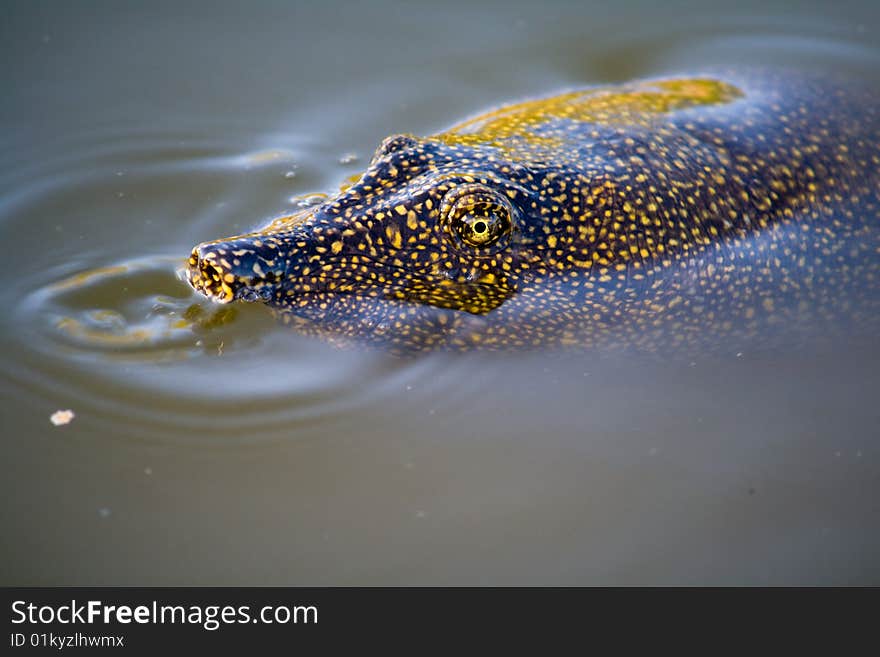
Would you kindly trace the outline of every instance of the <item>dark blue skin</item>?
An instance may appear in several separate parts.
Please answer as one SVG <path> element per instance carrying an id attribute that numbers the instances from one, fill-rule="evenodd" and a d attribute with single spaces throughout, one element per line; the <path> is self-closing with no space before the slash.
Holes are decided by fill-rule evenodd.
<path id="1" fill-rule="evenodd" d="M 588 90 L 502 108 L 430 138 L 399 136 L 384 141 L 363 177 L 326 202 L 250 235 L 198 245 L 189 261 L 189 279 L 196 288 L 222 303 L 238 299 L 263 301 L 297 329 L 339 341 L 355 339 L 408 351 L 435 348 L 522 348 L 571 344 L 601 350 L 620 348 L 668 352 L 677 348 L 737 350 L 749 342 L 835 328 L 873 332 L 877 325 L 880 239 L 880 126 L 874 97 L 854 86 L 788 76 L 670 78 Z"/>

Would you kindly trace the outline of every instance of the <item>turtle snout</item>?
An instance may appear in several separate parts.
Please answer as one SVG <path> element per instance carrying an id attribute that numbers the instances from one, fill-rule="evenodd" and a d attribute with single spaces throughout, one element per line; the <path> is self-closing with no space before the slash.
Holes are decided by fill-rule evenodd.
<path id="1" fill-rule="evenodd" d="M 194 248 L 187 262 L 187 279 L 195 289 L 214 301 L 225 304 L 238 299 L 248 301 L 266 301 L 272 298 L 283 273 L 277 253 L 272 247 L 251 238 L 204 243 Z"/>

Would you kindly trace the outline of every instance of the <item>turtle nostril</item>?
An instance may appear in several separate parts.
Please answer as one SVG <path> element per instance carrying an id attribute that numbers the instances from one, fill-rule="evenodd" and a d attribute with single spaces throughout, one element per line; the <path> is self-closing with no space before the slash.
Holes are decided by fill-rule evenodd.
<path id="1" fill-rule="evenodd" d="M 196 290 L 200 291 L 213 300 L 223 303 L 231 302 L 234 298 L 234 290 L 232 285 L 236 278 L 222 266 L 224 265 L 216 260 L 216 254 L 212 251 L 205 251 L 197 247 L 192 253 L 188 261 L 187 274 L 190 283 Z"/>

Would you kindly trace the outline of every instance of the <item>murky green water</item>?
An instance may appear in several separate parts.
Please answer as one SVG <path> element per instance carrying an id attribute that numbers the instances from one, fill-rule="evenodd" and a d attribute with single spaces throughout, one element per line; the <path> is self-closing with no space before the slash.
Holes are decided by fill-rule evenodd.
<path id="1" fill-rule="evenodd" d="M 259 307 L 214 308 L 182 283 L 178 271 L 194 243 L 244 231 L 297 208 L 304 194 L 333 191 L 342 179 L 361 170 L 384 135 L 407 131 L 426 135 L 501 102 L 587 84 L 721 66 L 775 63 L 847 73 L 880 85 L 879 10 L 871 2 L 792 7 L 787 3 L 589 3 L 353 3 L 349 5 L 6 2 L 0 28 L 0 120 L 0 302 L 2 446 L 0 584 L 317 584 L 880 583 L 880 417 L 877 343 L 856 340 L 822 350 L 739 355 L 728 359 L 660 362 L 582 354 L 435 355 L 407 361 L 360 349 L 341 351 L 283 330 Z M 55 427 L 48 416 L 68 407 L 76 412 L 71 424 Z"/>

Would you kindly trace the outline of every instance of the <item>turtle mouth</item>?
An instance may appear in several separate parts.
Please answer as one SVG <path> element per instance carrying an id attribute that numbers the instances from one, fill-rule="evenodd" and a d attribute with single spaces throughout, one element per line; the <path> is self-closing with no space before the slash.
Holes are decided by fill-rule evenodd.
<path id="1" fill-rule="evenodd" d="M 187 264 L 187 278 L 190 284 L 196 291 L 200 292 L 213 301 L 220 303 L 229 303 L 235 299 L 235 277 L 227 271 L 214 253 L 210 252 L 204 255 L 200 255 L 198 246 L 192 251 Z"/>

